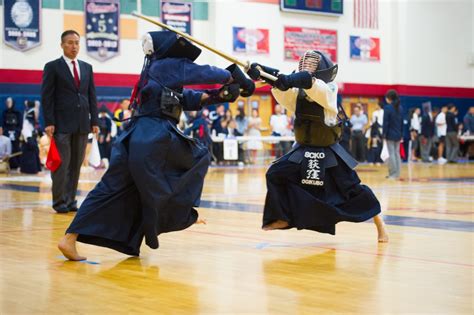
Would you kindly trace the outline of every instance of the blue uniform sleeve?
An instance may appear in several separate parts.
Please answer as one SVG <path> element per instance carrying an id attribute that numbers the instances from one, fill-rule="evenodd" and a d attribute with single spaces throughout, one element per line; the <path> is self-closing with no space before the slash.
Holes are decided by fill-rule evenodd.
<path id="1" fill-rule="evenodd" d="M 386 138 L 388 132 L 390 121 L 390 114 L 391 110 L 390 108 L 386 108 L 384 111 L 383 122 L 383 138 Z"/>
<path id="2" fill-rule="evenodd" d="M 179 89 L 186 85 L 219 84 L 225 84 L 229 82 L 231 78 L 231 73 L 227 70 L 208 65 L 198 65 L 187 59 L 183 58 L 167 58 L 165 59 L 153 61 L 148 72 L 149 76 L 160 84 L 172 89 Z"/>
<path id="3" fill-rule="evenodd" d="M 206 84 L 224 84 L 229 82 L 231 78 L 231 73 L 227 70 L 212 66 L 208 65 L 199 65 L 187 59 L 182 59 L 183 67 L 183 85 Z"/>
<path id="4" fill-rule="evenodd" d="M 201 98 L 203 94 L 203 92 L 196 91 L 191 89 L 184 89 L 183 92 L 183 99 L 181 103 L 181 106 L 182 104 L 184 110 L 189 111 L 200 110 L 201 108 Z"/>

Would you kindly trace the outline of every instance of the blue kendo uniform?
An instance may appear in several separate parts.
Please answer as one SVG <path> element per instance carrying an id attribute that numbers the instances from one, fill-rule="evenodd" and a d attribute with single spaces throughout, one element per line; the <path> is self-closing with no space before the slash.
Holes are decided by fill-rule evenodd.
<path id="1" fill-rule="evenodd" d="M 149 32 L 152 39 L 154 53 L 148 57 L 141 76 L 140 103 L 136 114 L 125 131 L 118 137 L 113 146 L 109 168 L 95 188 L 87 196 L 66 233 L 78 233 L 78 241 L 114 249 L 128 255 L 139 255 L 143 237 L 150 248 L 158 248 L 158 234 L 185 229 L 197 221 L 198 214 L 194 207 L 199 205 L 204 180 L 210 161 L 210 153 L 206 147 L 179 131 L 176 126 L 181 110 L 199 110 L 202 104 L 201 99 L 204 92 L 187 89 L 183 89 L 183 85 L 204 84 L 227 84 L 231 79 L 231 73 L 226 70 L 207 65 L 198 65 L 193 62 L 201 51 L 189 42 L 171 32 Z M 178 112 L 175 107 L 169 108 L 163 98 L 177 96 L 179 101 Z M 224 101 L 215 93 L 221 90 L 212 90 L 205 93 L 215 96 L 209 98 L 208 105 L 213 101 Z M 238 97 L 237 93 L 231 101 Z"/>
<path id="2" fill-rule="evenodd" d="M 339 117 L 339 109 L 337 105 L 337 86 L 333 81 L 337 73 L 337 66 L 325 55 L 316 51 L 308 51 L 300 61 L 300 71 L 290 75 L 278 75 L 278 70 L 263 66 L 265 71 L 279 77 L 273 84 L 272 92 L 278 103 L 295 112 L 294 132 L 296 141 L 291 151 L 273 163 L 266 174 L 267 191 L 263 216 L 263 228 L 278 220 L 288 222 L 287 228 L 306 229 L 335 235 L 335 225 L 340 221 L 359 222 L 365 221 L 381 213 L 380 204 L 369 187 L 362 185 L 357 173 L 353 170 L 357 163 L 338 142 L 341 135 L 342 122 Z M 311 63 L 312 56 L 318 60 L 316 70 L 312 73 L 305 71 L 305 63 Z"/>

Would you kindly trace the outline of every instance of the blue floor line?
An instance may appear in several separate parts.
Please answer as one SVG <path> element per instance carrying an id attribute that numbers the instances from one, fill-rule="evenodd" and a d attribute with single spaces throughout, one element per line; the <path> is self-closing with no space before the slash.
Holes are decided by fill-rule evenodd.
<path id="1" fill-rule="evenodd" d="M 384 215 L 384 220 L 387 225 L 414 227 L 434 229 L 467 232 L 474 232 L 474 222 L 463 221 L 442 219 L 436 219 L 404 216 Z M 263 205 L 242 203 L 215 201 L 205 200 L 201 200 L 200 207 L 208 208 L 216 210 L 248 212 L 253 213 L 263 213 Z M 40 187 L 34 186 L 11 184 L 5 183 L 7 184 L 0 184 L 0 189 L 7 190 L 12 190 L 28 192 L 41 192 Z M 78 195 L 82 196 L 86 196 L 88 192 L 84 191 L 78 191 Z M 50 192 L 50 189 L 44 189 L 44 192 Z"/>

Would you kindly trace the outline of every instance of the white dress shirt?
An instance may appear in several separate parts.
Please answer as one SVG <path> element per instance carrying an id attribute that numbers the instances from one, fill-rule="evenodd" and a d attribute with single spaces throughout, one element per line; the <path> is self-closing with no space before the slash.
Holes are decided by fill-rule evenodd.
<path id="1" fill-rule="evenodd" d="M 63 57 L 70 70 L 72 76 L 74 79 L 74 73 L 72 61 L 73 59 L 71 59 L 63 55 Z M 80 69 L 77 57 L 76 59 L 74 59 L 75 62 L 78 75 L 80 81 L 81 76 Z"/>
<path id="2" fill-rule="evenodd" d="M 447 131 L 446 114 L 442 112 L 440 112 L 436 117 L 435 121 L 437 129 L 437 136 L 439 137 L 446 136 Z"/>

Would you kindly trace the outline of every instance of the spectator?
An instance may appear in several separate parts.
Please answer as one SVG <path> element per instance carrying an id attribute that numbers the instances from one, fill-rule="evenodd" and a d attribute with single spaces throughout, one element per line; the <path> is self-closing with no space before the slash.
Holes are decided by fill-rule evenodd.
<path id="1" fill-rule="evenodd" d="M 384 111 L 382 108 L 381 103 L 378 103 L 375 111 L 373 112 L 371 125 L 368 131 L 369 137 L 369 141 L 368 145 L 369 149 L 368 156 L 368 162 L 374 164 L 380 165 L 383 162 L 380 156 L 382 149 L 382 135 L 383 115 Z"/>
<path id="2" fill-rule="evenodd" d="M 110 160 L 111 147 L 112 137 L 111 132 L 112 134 L 112 121 L 108 115 L 108 111 L 106 107 L 102 106 L 99 111 L 99 120 L 98 118 L 99 130 L 98 141 L 101 159 L 107 158 L 105 159 Z"/>
<path id="3" fill-rule="evenodd" d="M 66 213 L 70 211 L 77 211 L 76 195 L 81 165 L 83 161 L 89 132 L 99 133 L 98 122 L 97 104 L 92 66 L 85 62 L 78 60 L 80 37 L 76 31 L 68 30 L 61 34 L 61 46 L 63 50 L 63 56 L 46 64 L 44 68 L 41 90 L 43 111 L 46 126 L 45 131 L 49 137 L 54 137 L 55 142 L 62 160 L 60 167 L 55 171 L 51 173 L 52 180 L 53 206 L 54 210 L 59 213 Z"/>
<path id="4" fill-rule="evenodd" d="M 343 148 L 349 153 L 351 154 L 350 146 L 351 134 L 352 125 L 350 121 L 350 120 L 347 119 L 343 121 L 342 127 L 342 131 L 340 143 Z"/>
<path id="5" fill-rule="evenodd" d="M 115 111 L 114 116 L 117 120 L 121 120 L 119 122 L 115 122 L 118 129 L 117 132 L 118 137 L 124 130 L 125 125 L 126 127 L 126 122 L 122 122 L 122 120 L 125 120 L 131 117 L 131 110 L 129 110 L 130 101 L 127 99 L 123 99 L 120 104 L 120 108 Z"/>
<path id="6" fill-rule="evenodd" d="M 366 159 L 365 154 L 365 141 L 364 130 L 367 123 L 367 116 L 362 114 L 362 108 L 360 104 L 358 104 L 353 108 L 354 114 L 351 116 L 350 121 L 352 125 L 351 134 L 351 148 L 352 154 L 355 159 L 360 162 L 365 162 Z"/>
<path id="7" fill-rule="evenodd" d="M 222 120 L 226 120 L 224 119 L 225 113 L 225 108 L 223 104 L 218 104 L 215 111 L 211 112 L 209 116 L 212 122 L 211 133 L 218 135 L 221 133 L 223 133 L 223 129 L 221 123 Z"/>
<path id="8" fill-rule="evenodd" d="M 474 135 L 474 106 L 471 106 L 466 114 L 463 119 L 463 123 L 464 127 L 463 131 L 469 135 Z"/>
<path id="9" fill-rule="evenodd" d="M 248 117 L 246 117 L 245 112 L 243 107 L 238 107 L 237 110 L 237 114 L 235 118 L 235 120 L 237 124 L 237 129 L 240 134 L 243 135 L 247 132 L 248 126 Z"/>
<path id="10" fill-rule="evenodd" d="M 41 165 L 39 155 L 39 148 L 37 140 L 38 135 L 37 131 L 35 127 L 37 124 L 37 113 L 36 106 L 34 101 L 25 101 L 26 108 L 24 112 L 24 117 L 22 130 L 22 134 L 24 141 L 22 148 L 22 154 L 20 160 L 20 172 L 28 174 L 36 174 L 41 171 Z"/>
<path id="11" fill-rule="evenodd" d="M 378 102 L 376 106 L 376 109 L 373 111 L 372 116 L 371 125 L 377 122 L 380 128 L 384 127 L 383 126 L 383 117 L 384 115 L 383 104 L 382 102 Z"/>
<path id="12" fill-rule="evenodd" d="M 422 117 L 421 124 L 421 130 L 420 149 L 420 153 L 422 161 L 426 163 L 430 162 L 430 155 L 431 149 L 433 145 L 433 141 L 435 126 L 433 119 L 433 114 L 428 109 Z"/>
<path id="13" fill-rule="evenodd" d="M 22 123 L 23 121 L 21 113 L 15 107 L 15 101 L 9 96 L 5 101 L 6 108 L 3 112 L 3 118 L 2 123 L 3 135 L 9 137 L 12 147 L 12 153 L 15 153 L 21 151 L 20 146 L 20 138 L 22 127 Z M 11 169 L 18 169 L 20 162 L 20 157 L 14 157 L 9 160 L 9 164 Z"/>
<path id="14" fill-rule="evenodd" d="M 254 108 L 251 113 L 251 117 L 249 118 L 248 131 L 248 136 L 255 137 L 261 137 L 261 125 L 262 121 L 260 117 L 259 118 L 259 113 L 258 109 Z M 250 162 L 255 164 L 256 160 L 258 151 L 263 150 L 263 145 L 262 141 L 258 140 L 251 140 L 247 142 L 247 148 L 250 152 Z"/>
<path id="15" fill-rule="evenodd" d="M 446 121 L 446 112 L 448 111 L 448 107 L 446 106 L 442 106 L 440 113 L 437 115 L 435 120 L 438 140 L 438 155 L 437 153 L 438 159 L 438 164 L 444 164 L 448 161 L 443 157 L 444 147 L 446 139 L 447 126 Z"/>
<path id="16" fill-rule="evenodd" d="M 225 108 L 223 104 L 218 104 L 215 111 L 211 112 L 209 116 L 212 122 L 211 131 L 211 135 L 214 136 L 224 135 L 224 130 L 223 125 L 225 125 Z M 213 142 L 212 147 L 212 154 L 215 161 L 220 164 L 223 160 L 223 142 Z"/>
<path id="17" fill-rule="evenodd" d="M 459 149 L 458 128 L 456 120 L 456 114 L 457 110 L 455 106 L 451 104 L 448 108 L 448 111 L 446 115 L 447 130 L 446 141 L 446 156 L 449 163 L 457 163 Z"/>
<path id="18" fill-rule="evenodd" d="M 223 122 L 224 120 L 224 124 L 222 124 L 223 129 L 226 129 L 228 125 L 233 119 L 233 115 L 231 110 L 230 108 L 226 110 L 225 109 L 224 117 Z M 225 131 L 224 132 L 225 134 Z"/>
<path id="19" fill-rule="evenodd" d="M 389 173 L 387 178 L 392 179 L 398 179 L 400 176 L 401 165 L 400 148 L 400 142 L 402 138 L 403 122 L 402 113 L 402 109 L 400 105 L 400 100 L 398 94 L 395 90 L 389 90 L 385 95 L 385 97 L 387 104 L 384 109 L 383 137 L 386 141 L 389 154 L 388 163 L 388 169 Z"/>
<path id="20" fill-rule="evenodd" d="M 271 135 L 276 137 L 287 136 L 290 132 L 288 128 L 289 126 L 289 120 L 287 116 L 283 112 L 281 105 L 277 104 L 274 108 L 274 114 L 270 118 L 270 125 L 272 129 Z M 276 155 L 277 158 L 285 154 L 288 149 L 287 142 L 280 141 L 275 145 L 277 146 Z"/>
<path id="21" fill-rule="evenodd" d="M 225 132 L 227 138 L 234 138 L 239 136 L 243 136 L 243 134 L 239 132 L 239 131 L 237 128 L 237 124 L 235 120 L 233 119 L 231 119 L 228 123 L 226 129 L 224 130 L 224 134 Z"/>
<path id="22" fill-rule="evenodd" d="M 421 132 L 421 119 L 420 115 L 421 111 L 420 108 L 413 108 L 410 112 L 410 132 L 411 154 L 411 160 L 413 161 L 417 161 L 418 153 L 420 145 L 419 140 L 419 135 Z"/>
<path id="23" fill-rule="evenodd" d="M 205 109 L 198 112 L 194 111 L 195 112 L 189 112 L 189 118 L 188 123 L 189 121 L 188 127 L 184 130 L 185 135 L 191 136 L 192 138 L 196 139 L 206 146 L 209 150 L 211 147 L 212 141 L 209 130 L 207 118 L 209 113 L 207 109 Z"/>
<path id="24" fill-rule="evenodd" d="M 9 158 L 9 157 L 12 153 L 12 147 L 10 138 L 6 136 L 2 135 L 0 135 L 0 161 L 3 161 Z"/>

